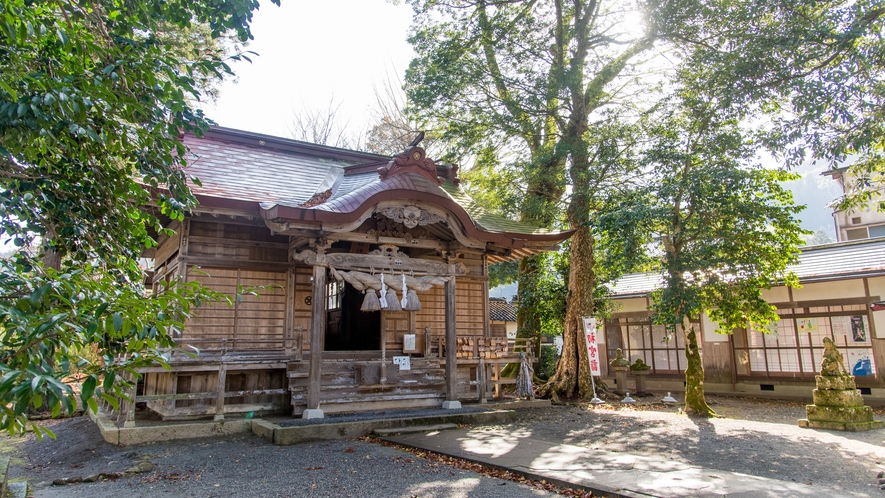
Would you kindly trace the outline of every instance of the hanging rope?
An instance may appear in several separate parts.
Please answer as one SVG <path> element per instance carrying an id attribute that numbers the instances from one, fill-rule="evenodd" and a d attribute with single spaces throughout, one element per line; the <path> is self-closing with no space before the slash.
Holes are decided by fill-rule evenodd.
<path id="1" fill-rule="evenodd" d="M 388 305 L 386 298 L 387 291 L 387 287 L 384 280 L 384 274 L 382 271 L 380 278 L 381 283 L 380 296 L 379 302 L 382 309 L 387 309 Z"/>
<path id="2" fill-rule="evenodd" d="M 516 393 L 517 397 L 524 397 L 531 400 L 535 400 L 534 395 L 532 379 L 533 379 L 533 371 L 524 352 L 520 352 L 520 367 L 516 382 Z"/>

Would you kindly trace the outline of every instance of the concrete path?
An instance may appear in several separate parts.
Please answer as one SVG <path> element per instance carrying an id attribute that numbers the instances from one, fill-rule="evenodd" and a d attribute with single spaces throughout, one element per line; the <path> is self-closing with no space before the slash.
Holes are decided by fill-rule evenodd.
<path id="1" fill-rule="evenodd" d="M 432 451 L 511 471 L 533 479 L 543 480 L 564 486 L 582 488 L 603 496 L 648 497 L 694 497 L 707 496 L 752 497 L 831 497 L 839 494 L 836 490 L 690 465 L 629 454 L 590 449 L 534 439 L 525 434 L 497 431 L 460 429 L 388 436 L 382 439 L 405 446 Z"/>

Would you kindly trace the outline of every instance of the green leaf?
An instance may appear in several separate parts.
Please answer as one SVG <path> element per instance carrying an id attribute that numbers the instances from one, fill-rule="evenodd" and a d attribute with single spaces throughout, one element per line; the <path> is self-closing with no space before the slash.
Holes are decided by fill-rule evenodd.
<path id="1" fill-rule="evenodd" d="M 82 385 L 81 392 L 81 396 L 84 401 L 88 400 L 92 397 L 96 387 L 97 379 L 94 375 L 90 375 L 90 376 L 86 378 Z"/>
<path id="2" fill-rule="evenodd" d="M 10 95 L 10 99 L 14 101 L 18 99 L 18 94 L 7 82 L 0 78 L 0 87 L 4 90 Z"/>
<path id="3" fill-rule="evenodd" d="M 59 28 L 58 30 L 57 28 L 57 35 L 63 46 L 67 48 L 68 44 L 69 46 L 70 41 L 65 31 Z"/>

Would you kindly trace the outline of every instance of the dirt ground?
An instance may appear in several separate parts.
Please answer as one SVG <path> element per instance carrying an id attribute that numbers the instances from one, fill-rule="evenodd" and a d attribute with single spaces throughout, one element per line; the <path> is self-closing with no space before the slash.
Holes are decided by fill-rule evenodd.
<path id="1" fill-rule="evenodd" d="M 679 408 L 658 403 L 633 406 L 614 404 L 595 406 L 586 404 L 561 406 L 548 410 L 527 413 L 516 422 L 488 429 L 523 433 L 534 438 L 611 451 L 616 451 L 681 462 L 698 466 L 801 483 L 833 489 L 836 496 L 885 496 L 885 491 L 878 489 L 877 473 L 885 469 L 885 429 L 857 433 L 799 428 L 796 420 L 805 417 L 805 403 L 738 397 L 708 396 L 708 401 L 721 417 L 708 419 L 689 417 L 681 413 Z M 874 407 L 874 417 L 882 421 L 885 410 Z"/>
<path id="2" fill-rule="evenodd" d="M 0 451 L 15 457 L 11 477 L 26 477 L 35 488 L 34 497 L 94 496 L 119 497 L 120 493 L 134 496 L 500 496 L 505 489 L 507 496 L 552 496 L 549 492 L 432 462 L 392 448 L 356 440 L 278 447 L 253 436 L 199 439 L 181 442 L 121 447 L 105 443 L 89 418 L 78 418 L 46 422 L 47 427 L 56 432 L 58 440 L 38 442 L 33 435 L 20 439 L 0 438 Z M 804 416 L 804 403 L 712 396 L 708 398 L 722 418 L 700 419 L 684 416 L 676 407 L 642 400 L 639 406 L 570 404 L 523 411 L 518 421 L 488 429 L 528 433 L 535 438 L 595 448 L 632 453 L 707 467 L 826 487 L 839 496 L 885 496 L 877 485 L 876 473 L 885 469 L 885 430 L 856 433 L 802 429 L 795 422 Z M 53 486 L 58 479 L 78 479 L 106 475 L 102 481 Z M 878 407 L 876 417 L 881 419 L 885 411 Z"/>

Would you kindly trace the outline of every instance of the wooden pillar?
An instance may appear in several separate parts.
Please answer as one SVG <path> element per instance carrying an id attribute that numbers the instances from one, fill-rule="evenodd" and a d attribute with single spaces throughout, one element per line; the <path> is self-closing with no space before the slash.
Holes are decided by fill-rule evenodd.
<path id="1" fill-rule="evenodd" d="M 217 394 L 216 403 L 216 410 L 214 418 L 215 421 L 224 421 L 224 415 L 225 397 L 226 389 L 226 366 L 222 363 L 219 369 L 217 385 L 216 390 Z"/>
<path id="2" fill-rule="evenodd" d="M 478 362 L 477 369 L 477 378 L 478 400 L 479 403 L 487 403 L 487 392 L 486 369 L 486 365 L 483 358 L 480 358 Z"/>
<path id="3" fill-rule="evenodd" d="M 301 417 L 305 418 L 323 418 L 323 412 L 319 407 L 320 401 L 322 366 L 322 355 L 324 347 L 324 337 L 326 320 L 325 313 L 325 306 L 326 268 L 316 264 L 313 273 L 312 318 L 310 342 L 309 374 L 308 381 L 307 408 Z"/>
<path id="4" fill-rule="evenodd" d="M 126 409 L 125 420 L 123 426 L 125 428 L 135 427 L 136 402 L 138 375 L 132 375 L 131 377 L 132 385 L 128 390 L 129 401 L 126 402 Z"/>
<path id="5" fill-rule="evenodd" d="M 379 383 L 384 385 L 387 381 L 386 348 L 387 323 L 386 316 L 386 312 L 381 311 L 380 326 L 381 331 L 380 336 L 381 362 L 379 369 Z"/>
<path id="6" fill-rule="evenodd" d="M 295 295 L 296 281 L 296 270 L 290 267 L 287 272 L 286 307 L 285 313 L 284 336 L 284 342 L 283 346 L 285 354 L 290 357 L 293 355 L 293 349 L 295 341 L 294 332 Z"/>
<path id="7" fill-rule="evenodd" d="M 461 404 L 457 399 L 457 360 L 456 355 L 456 301 L 455 297 L 456 281 L 454 274 L 450 278 L 445 285 L 445 329 L 446 351 L 446 400 L 443 404 L 443 408 L 450 409 L 456 409 L 461 408 Z"/>

